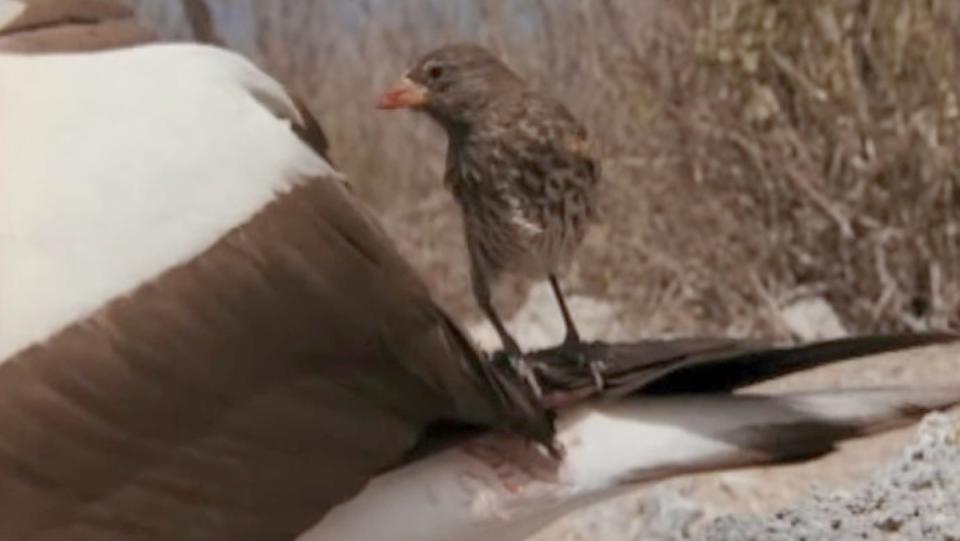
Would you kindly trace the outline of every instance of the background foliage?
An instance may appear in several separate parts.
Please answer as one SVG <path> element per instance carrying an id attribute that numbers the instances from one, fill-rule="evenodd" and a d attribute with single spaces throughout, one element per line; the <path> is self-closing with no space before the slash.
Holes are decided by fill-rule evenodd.
<path id="1" fill-rule="evenodd" d="M 461 314 L 473 314 L 457 213 L 440 182 L 444 148 L 443 135 L 421 117 L 376 112 L 373 101 L 420 53 L 449 40 L 473 40 L 493 48 L 536 85 L 561 97 L 584 120 L 603 150 L 606 175 L 605 224 L 593 231 L 569 276 L 572 291 L 617 300 L 628 328 L 640 334 L 720 332 L 787 337 L 781 309 L 802 297 L 825 297 L 851 332 L 960 327 L 960 62 L 960 4 L 954 0 L 526 0 L 359 0 L 212 0 L 214 21 L 228 44 L 245 52 L 308 99 L 332 139 L 335 161 L 382 214 L 395 238 L 435 286 L 441 300 Z M 189 36 L 179 4 L 164 0 L 137 0 L 144 16 L 172 36 Z"/>

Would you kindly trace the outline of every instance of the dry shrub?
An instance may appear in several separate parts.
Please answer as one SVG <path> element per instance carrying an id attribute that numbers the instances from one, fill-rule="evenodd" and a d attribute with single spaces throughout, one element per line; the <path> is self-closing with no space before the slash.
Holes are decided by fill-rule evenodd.
<path id="1" fill-rule="evenodd" d="M 691 10 L 696 24 L 695 47 L 697 62 L 710 68 L 713 96 L 705 115 L 681 115 L 690 125 L 690 143 L 703 149 L 689 166 L 699 171 L 708 192 L 730 200 L 725 209 L 738 223 L 734 241 L 749 270 L 738 270 L 738 260 L 718 255 L 719 270 L 732 273 L 731 288 L 754 288 L 754 296 L 777 304 L 794 294 L 821 291 L 855 329 L 919 329 L 956 323 L 960 304 L 960 175 L 957 92 L 960 7 L 954 2 L 921 1 L 897 2 L 852 0 L 806 1 L 729 0 L 698 5 Z"/>
<path id="2" fill-rule="evenodd" d="M 335 159 L 383 214 L 395 237 L 428 276 L 442 299 L 462 313 L 473 313 L 456 210 L 440 184 L 444 142 L 438 130 L 411 115 L 386 115 L 372 109 L 376 93 L 390 84 L 417 55 L 442 42 L 467 38 L 491 46 L 536 85 L 558 94 L 586 122 L 604 150 L 606 177 L 606 223 L 591 234 L 572 274 L 574 290 L 621 300 L 634 331 L 644 334 L 722 332 L 785 335 L 779 309 L 799 297 L 821 294 L 831 301 L 850 330 L 871 331 L 940 327 L 960 324 L 960 170 L 958 120 L 960 5 L 954 0 L 539 0 L 534 2 L 405 0 L 253 2 L 260 64 L 307 96 L 332 138 Z"/>

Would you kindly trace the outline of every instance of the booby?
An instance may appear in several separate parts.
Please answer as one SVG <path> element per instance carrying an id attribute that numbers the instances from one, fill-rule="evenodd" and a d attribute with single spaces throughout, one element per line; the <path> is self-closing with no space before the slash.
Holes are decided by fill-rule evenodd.
<path id="1" fill-rule="evenodd" d="M 106 30 L 111 24 L 132 24 L 128 11 L 110 11 L 106 0 L 42 0 L 26 4 L 0 1 L 0 132 L 0 539 L 194 540 L 418 540 L 523 539 L 566 511 L 646 482 L 688 472 L 797 460 L 831 452 L 838 441 L 893 426 L 960 400 L 960 387 L 889 388 L 768 396 L 733 394 L 747 384 L 859 355 L 951 340 L 947 335 L 859 338 L 784 350 L 736 340 L 655 341 L 611 347 L 604 396 L 598 396 L 589 370 L 551 362 L 551 351 L 531 356 L 545 380 L 550 414 L 533 402 L 507 369 L 489 363 L 441 308 L 328 158 L 320 126 L 282 85 L 242 57 L 221 49 L 189 44 L 149 44 L 149 32 L 132 41 Z M 528 439 L 555 429 L 564 456 L 550 457 Z M 106 26 L 65 39 L 72 24 Z M 49 15 L 51 7 L 76 11 L 61 19 Z"/>
<path id="2" fill-rule="evenodd" d="M 339 172 L 325 158 L 319 126 L 281 84 L 240 56 L 219 48 L 188 44 L 144 44 L 116 47 L 109 33 L 73 52 L 54 23 L 15 25 L 34 12 L 30 3 L 4 30 L 0 61 L 0 335 L 0 538 L 195 539 L 292 539 L 332 505 L 356 493 L 369 478 L 401 461 L 427 425 L 443 419 L 530 432 L 550 430 L 548 419 L 486 365 L 456 324 L 433 302 L 428 291 Z M 29 43 L 44 43 L 36 55 Z"/>

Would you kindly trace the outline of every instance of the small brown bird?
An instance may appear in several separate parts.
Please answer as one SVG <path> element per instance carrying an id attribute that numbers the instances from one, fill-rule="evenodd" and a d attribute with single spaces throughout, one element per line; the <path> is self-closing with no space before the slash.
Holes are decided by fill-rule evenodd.
<path id="1" fill-rule="evenodd" d="M 418 61 L 395 88 L 383 95 L 378 105 L 382 109 L 410 108 L 426 113 L 446 130 L 449 140 L 444 181 L 460 205 L 470 259 L 473 290 L 477 302 L 497 330 L 508 357 L 539 394 L 539 385 L 524 360 L 520 349 L 491 304 L 490 286 L 502 272 L 516 272 L 549 279 L 566 325 L 565 344 L 576 357 L 580 338 L 555 274 L 568 261 L 583 238 L 588 225 L 595 220 L 597 187 L 601 176 L 597 160 L 591 155 L 585 129 L 560 102 L 530 88 L 523 79 L 486 49 L 470 44 L 455 44 L 436 49 Z M 598 386 L 602 386 L 598 362 L 590 361 Z"/>

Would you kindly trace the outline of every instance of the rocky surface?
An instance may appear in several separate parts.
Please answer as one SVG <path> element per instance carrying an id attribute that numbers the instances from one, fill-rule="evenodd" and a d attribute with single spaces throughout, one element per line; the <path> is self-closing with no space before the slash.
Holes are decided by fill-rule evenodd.
<path id="1" fill-rule="evenodd" d="M 865 485 L 851 491 L 822 492 L 807 501 L 767 517 L 747 516 L 729 516 L 713 520 L 696 536 L 674 538 L 717 541 L 876 540 L 960 541 L 960 427 L 945 414 L 933 414 L 925 420 L 914 443 L 908 446 L 900 458 Z"/>
<path id="2" fill-rule="evenodd" d="M 931 414 L 922 424 L 914 440 L 891 465 L 884 468 L 869 481 L 849 490 L 819 490 L 799 503 L 772 514 L 740 514 L 715 517 L 710 505 L 684 494 L 684 489 L 670 486 L 650 489 L 639 494 L 601 505 L 569 519 L 560 527 L 543 537 L 542 541 L 841 541 L 853 540 L 876 541 L 960 541 L 960 426 L 957 419 L 944 414 Z"/>

